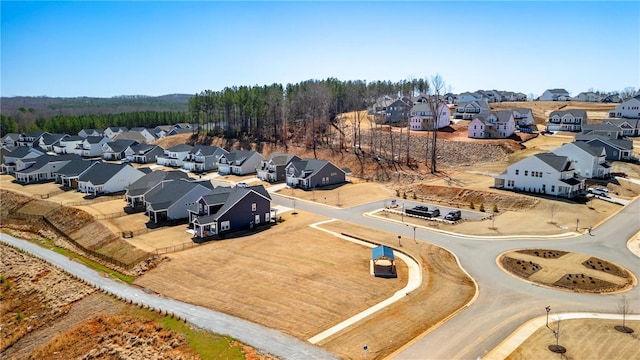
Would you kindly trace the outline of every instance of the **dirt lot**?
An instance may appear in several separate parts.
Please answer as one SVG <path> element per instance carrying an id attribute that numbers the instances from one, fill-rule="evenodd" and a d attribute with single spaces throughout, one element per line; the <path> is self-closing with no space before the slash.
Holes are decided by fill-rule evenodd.
<path id="1" fill-rule="evenodd" d="M 561 356 L 548 350 L 548 345 L 556 345 L 556 339 L 550 330 L 542 326 L 506 359 L 513 360 L 533 360 L 562 358 L 567 359 L 640 359 L 640 340 L 637 334 L 640 330 L 640 321 L 626 321 L 625 325 L 635 330 L 633 334 L 627 334 L 614 330 L 615 326 L 622 325 L 620 320 L 574 319 L 560 320 L 560 337 L 558 343 L 566 348 L 567 352 Z M 556 322 L 551 322 L 551 317 L 549 326 L 556 330 Z"/>
<path id="2" fill-rule="evenodd" d="M 502 255 L 497 261 L 504 270 L 513 275 L 534 283 L 553 288 L 583 293 L 607 293 L 625 291 L 637 285 L 637 280 L 631 272 L 617 265 L 598 258 L 594 258 L 589 255 L 576 253 L 568 253 L 543 249 L 526 249 L 528 250 L 513 251 Z"/>
<path id="3" fill-rule="evenodd" d="M 211 333 L 195 332 L 184 324 L 176 327 L 176 321 L 120 302 L 77 281 L 46 263 L 4 245 L 0 245 L 0 280 L 2 304 L 0 308 L 0 357 L 4 359 L 59 359 L 84 358 L 123 358 L 135 360 L 158 359 L 198 359 L 202 353 L 195 341 L 205 340 L 208 347 L 216 349 L 213 353 L 220 358 L 246 359 L 272 359 L 241 343 Z"/>
<path id="4" fill-rule="evenodd" d="M 350 207 L 385 199 L 393 196 L 393 192 L 382 184 L 369 182 L 355 184 L 353 183 L 343 185 L 336 187 L 329 187 L 306 191 L 304 190 L 291 188 L 278 191 L 282 195 L 295 197 L 296 198 L 339 207 Z"/>

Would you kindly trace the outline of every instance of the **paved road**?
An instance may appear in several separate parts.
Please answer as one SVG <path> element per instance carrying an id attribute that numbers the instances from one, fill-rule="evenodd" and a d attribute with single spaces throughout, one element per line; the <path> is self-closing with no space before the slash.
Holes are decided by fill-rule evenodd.
<path id="1" fill-rule="evenodd" d="M 627 240 L 640 230 L 640 197 L 593 231 L 593 236 L 584 235 L 558 239 L 543 240 L 528 236 L 515 236 L 510 239 L 498 239 L 450 235 L 417 228 L 416 239 L 439 245 L 455 254 L 464 268 L 479 283 L 479 294 L 475 302 L 462 312 L 395 355 L 396 359 L 475 359 L 483 356 L 529 319 L 545 314 L 545 306 L 552 306 L 552 312 L 616 312 L 619 300 L 624 296 L 628 298 L 634 311 L 640 310 L 640 293 L 637 289 L 621 294 L 598 295 L 594 294 L 579 294 L 550 289 L 530 284 L 510 276 L 498 268 L 495 260 L 501 253 L 515 249 L 533 247 L 572 251 L 594 255 L 624 266 L 638 276 L 640 272 L 640 261 L 626 247 Z M 363 216 L 364 213 L 383 208 L 388 201 L 380 201 L 346 209 L 342 209 L 296 200 L 295 207 L 300 210 L 309 211 L 379 229 L 409 238 L 413 237 L 413 226 Z M 274 195 L 274 202 L 291 207 L 292 200 Z"/>
<path id="2" fill-rule="evenodd" d="M 22 249 L 61 268 L 93 285 L 127 300 L 147 305 L 154 309 L 173 313 L 198 327 L 218 333 L 228 335 L 254 347 L 284 359 L 336 359 L 335 356 L 318 347 L 272 329 L 221 313 L 175 300 L 146 293 L 139 289 L 112 280 L 102 276 L 97 272 L 64 256 L 29 242 L 0 233 L 0 241 L 4 242 Z"/>

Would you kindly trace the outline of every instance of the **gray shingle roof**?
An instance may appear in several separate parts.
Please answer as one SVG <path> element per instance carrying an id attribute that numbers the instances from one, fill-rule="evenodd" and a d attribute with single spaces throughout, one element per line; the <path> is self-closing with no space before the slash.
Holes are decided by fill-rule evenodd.
<path id="1" fill-rule="evenodd" d="M 117 140 L 109 142 L 107 144 L 112 150 L 115 153 L 120 153 L 124 151 L 128 148 L 134 145 L 138 144 L 137 141 L 133 140 L 128 140 L 120 139 L 122 140 Z"/>
<path id="2" fill-rule="evenodd" d="M 105 183 L 114 176 L 124 167 L 131 165 L 125 164 L 101 163 L 97 163 L 86 172 L 79 177 L 79 181 L 83 182 L 88 181 L 95 185 L 100 185 Z"/>
<path id="3" fill-rule="evenodd" d="M 198 186 L 203 186 L 212 190 L 213 186 L 210 181 L 204 181 L 200 182 L 192 181 L 186 181 L 181 179 L 179 180 L 175 180 L 163 182 L 156 186 L 145 195 L 145 201 L 148 202 L 152 210 L 157 211 L 166 209 L 173 203 Z"/>
<path id="4" fill-rule="evenodd" d="M 105 138 L 101 136 L 87 136 L 85 139 L 86 142 L 90 144 L 97 144 L 104 140 Z"/>
<path id="5" fill-rule="evenodd" d="M 86 170 L 96 162 L 92 161 L 82 160 L 72 160 L 60 169 L 54 172 L 67 177 L 72 177 L 77 176 Z"/>
<path id="6" fill-rule="evenodd" d="M 53 133 L 55 134 L 48 133 L 46 133 L 42 135 L 42 140 L 45 145 L 51 145 L 57 142 L 63 138 L 69 136 L 66 134 L 61 134 Z"/>
<path id="7" fill-rule="evenodd" d="M 587 115 L 585 110 L 581 109 L 573 109 L 569 110 L 558 110 L 554 111 L 549 114 L 549 118 L 557 114 L 559 117 L 563 117 L 564 115 L 569 114 L 573 115 L 575 117 L 581 117 L 585 119 L 587 118 Z"/>
<path id="8" fill-rule="evenodd" d="M 193 147 L 189 153 L 192 154 L 196 154 L 200 153 L 204 156 L 209 156 L 214 154 L 219 148 L 215 146 L 202 145 L 198 145 Z"/>
<path id="9" fill-rule="evenodd" d="M 270 156 L 268 160 L 271 164 L 276 165 L 286 165 L 291 161 L 295 159 L 299 159 L 299 157 L 295 155 L 291 154 L 274 152 Z"/>
<path id="10" fill-rule="evenodd" d="M 192 146 L 185 144 L 181 144 L 177 145 L 167 149 L 166 150 L 170 152 L 188 152 L 192 150 L 193 148 Z"/>
<path id="11" fill-rule="evenodd" d="M 234 162 L 238 161 L 241 163 L 243 162 L 257 152 L 253 151 L 247 150 L 234 150 L 224 155 L 227 160 L 228 163 L 230 164 Z"/>
<path id="12" fill-rule="evenodd" d="M 36 158 L 33 164 L 27 168 L 16 172 L 19 173 L 24 173 L 24 174 L 36 172 L 46 165 L 53 162 L 68 162 L 74 160 L 81 160 L 81 156 L 74 154 L 67 154 L 56 156 L 58 155 L 50 155 L 46 154 Z M 64 165 L 60 167 L 61 169 Z"/>
<path id="13" fill-rule="evenodd" d="M 214 190 L 219 192 L 207 195 L 203 197 L 208 205 L 223 204 L 216 213 L 206 216 L 199 216 L 198 219 L 201 224 L 213 222 L 223 215 L 230 209 L 240 200 L 251 193 L 255 193 L 266 198 L 270 201 L 271 197 L 262 185 L 256 185 L 258 186 L 244 187 L 219 187 Z"/>
<path id="14" fill-rule="evenodd" d="M 567 156 L 561 156 L 551 153 L 542 153 L 534 155 L 542 161 L 550 166 L 556 170 L 560 172 L 569 170 L 570 164 L 571 164 Z"/>
<path id="15" fill-rule="evenodd" d="M 175 180 L 183 178 L 185 179 L 189 178 L 187 174 L 181 171 L 167 171 L 157 170 L 146 174 L 136 181 L 131 184 L 127 189 L 127 194 L 130 196 L 137 196 L 142 195 L 158 184 L 164 180 Z"/>

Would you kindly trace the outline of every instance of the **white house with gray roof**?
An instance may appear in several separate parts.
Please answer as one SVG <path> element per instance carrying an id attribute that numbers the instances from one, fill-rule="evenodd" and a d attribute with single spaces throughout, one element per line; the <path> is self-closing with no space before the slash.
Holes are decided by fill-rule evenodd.
<path id="1" fill-rule="evenodd" d="M 565 101 L 570 100 L 570 96 L 568 92 L 564 89 L 548 89 L 541 95 L 540 96 L 537 100 L 544 101 Z"/>
<path id="2" fill-rule="evenodd" d="M 150 144 L 135 144 L 130 147 L 132 154 L 126 154 L 126 159 L 131 162 L 136 163 L 142 164 L 153 163 L 157 162 L 157 157 L 164 155 L 164 149 L 158 145 Z"/>
<path id="3" fill-rule="evenodd" d="M 609 113 L 609 118 L 621 118 L 636 119 L 640 119 L 640 94 L 625 100 L 621 103 L 617 105 L 615 109 Z"/>
<path id="4" fill-rule="evenodd" d="M 516 127 L 526 127 L 534 125 L 534 119 L 531 108 L 515 108 L 511 110 L 513 114 L 514 122 L 515 120 Z"/>
<path id="5" fill-rule="evenodd" d="M 582 177 L 589 178 L 609 178 L 611 165 L 606 161 L 606 152 L 603 146 L 593 146 L 585 142 L 571 142 L 563 145 L 553 151 L 554 154 L 567 157 L 573 162 L 575 174 Z"/>
<path id="6" fill-rule="evenodd" d="M 107 137 L 97 136 L 87 136 L 81 143 L 76 151 L 80 151 L 80 155 L 84 157 L 102 157 L 104 152 L 104 145 L 110 141 Z"/>
<path id="7" fill-rule="evenodd" d="M 107 194 L 125 191 L 128 186 L 143 176 L 144 172 L 134 168 L 130 164 L 97 163 L 78 177 L 78 191 L 95 196 L 102 194 Z"/>
<path id="8" fill-rule="evenodd" d="M 640 118 L 636 119 L 625 118 L 615 119 L 610 118 L 603 121 L 603 124 L 607 124 L 618 128 L 622 131 L 622 136 L 626 136 L 635 137 L 640 136 Z"/>
<path id="9" fill-rule="evenodd" d="M 482 138 L 493 139 L 507 138 L 513 134 L 515 130 L 515 121 L 513 117 L 513 112 L 510 110 L 498 110 L 491 113 L 485 118 L 479 116 L 474 118 L 469 124 L 468 129 L 468 137 L 482 139 Z"/>
<path id="10" fill-rule="evenodd" d="M 184 160 L 193 148 L 192 146 L 185 144 L 180 144 L 164 150 L 163 155 L 157 157 L 157 164 L 162 166 L 175 167 L 183 167 L 184 163 Z"/>
<path id="11" fill-rule="evenodd" d="M 293 161 L 289 163 L 286 168 L 286 181 L 287 185 L 304 189 L 312 189 L 325 186 L 343 184 L 346 180 L 346 172 L 327 160 L 307 159 L 302 159 L 297 161 Z"/>
<path id="12" fill-rule="evenodd" d="M 125 127 L 109 127 L 104 130 L 104 136 L 108 137 L 109 139 L 113 139 L 119 134 L 127 131 L 129 130 Z"/>
<path id="13" fill-rule="evenodd" d="M 138 142 L 134 140 L 128 140 L 120 139 L 116 140 L 107 142 L 102 145 L 102 157 L 106 160 L 114 161 L 118 160 L 122 160 L 134 155 L 135 151 L 132 147 L 138 144 Z"/>
<path id="14" fill-rule="evenodd" d="M 567 131 L 578 132 L 582 130 L 582 125 L 587 123 L 587 114 L 585 110 L 581 109 L 573 109 L 569 110 L 562 110 L 552 111 L 549 115 L 546 125 L 546 130 L 554 132 L 557 131 Z"/>
<path id="15" fill-rule="evenodd" d="M 218 174 L 225 175 L 231 174 L 236 175 L 244 175 L 255 174 L 257 170 L 264 158 L 261 154 L 255 151 L 245 150 L 234 150 L 226 154 L 224 154 L 219 157 L 218 166 Z"/>
<path id="16" fill-rule="evenodd" d="M 20 170 L 16 170 L 15 177 L 17 182 L 23 184 L 28 184 L 49 181 L 56 179 L 54 175 L 55 171 L 62 168 L 73 160 L 81 160 L 80 156 L 74 154 L 58 155 L 50 155 L 46 154 L 35 158 L 35 162 L 34 162 L 25 167 Z"/>
<path id="17" fill-rule="evenodd" d="M 576 175 L 573 162 L 566 156 L 561 156 L 551 153 L 541 153 L 523 159 L 511 165 L 501 174 L 494 178 L 495 188 L 542 194 L 571 198 L 583 193 L 585 187 L 583 178 Z"/>
<path id="18" fill-rule="evenodd" d="M 85 138 L 76 135 L 73 135 L 62 138 L 57 144 L 53 144 L 53 151 L 57 154 L 68 154 L 66 153 L 73 154 L 82 155 L 82 143 Z"/>
<path id="19" fill-rule="evenodd" d="M 2 141 L 1 145 L 6 148 L 10 148 L 18 146 L 17 143 L 20 136 L 20 134 L 16 133 L 7 133 L 2 137 Z"/>
<path id="20" fill-rule="evenodd" d="M 410 129 L 413 131 L 429 131 L 434 129 L 434 123 L 437 129 L 440 129 L 450 125 L 450 121 L 451 113 L 449 107 L 443 102 L 438 104 L 436 116 L 435 117 L 429 103 L 423 102 L 422 103 L 418 103 L 411 108 L 410 113 Z"/>
<path id="21" fill-rule="evenodd" d="M 146 174 L 136 181 L 131 184 L 127 187 L 125 195 L 128 207 L 142 211 L 145 211 L 145 195 L 152 189 L 163 181 L 171 181 L 181 179 L 188 179 L 188 175 L 184 172 L 179 170 L 171 171 L 156 170 Z"/>
<path id="22" fill-rule="evenodd" d="M 55 183 L 60 184 L 64 188 L 77 189 L 79 176 L 81 175 L 91 167 L 100 162 L 101 161 L 79 160 L 72 160 L 61 168 L 54 171 L 54 177 Z"/>
<path id="23" fill-rule="evenodd" d="M 197 172 L 203 172 L 215 170 L 217 169 L 219 159 L 222 155 L 226 155 L 229 153 L 224 149 L 216 146 L 198 145 L 193 147 L 183 160 L 183 168 L 188 171 Z"/>
<path id="24" fill-rule="evenodd" d="M 66 134 L 48 133 L 44 133 L 38 140 L 38 146 L 48 152 L 53 152 L 53 147 L 59 143 L 63 138 L 70 136 Z"/>
<path id="25" fill-rule="evenodd" d="M 18 162 L 25 163 L 28 159 L 31 163 L 35 163 L 35 159 L 45 154 L 45 151 L 39 148 L 30 147 L 24 146 L 20 146 L 14 148 L 4 155 L 2 164 L 0 164 L 1 173 L 12 174 L 17 170 L 22 170 L 22 168 L 17 168 Z"/>
<path id="26" fill-rule="evenodd" d="M 88 129 L 83 129 L 79 131 L 77 135 L 82 137 L 85 138 L 89 136 L 99 136 L 103 137 L 104 136 L 104 132 L 102 130 L 94 129 L 86 128 Z"/>
<path id="27" fill-rule="evenodd" d="M 489 112 L 489 107 L 488 103 L 484 100 L 475 100 L 470 102 L 463 102 L 459 101 L 456 107 L 454 114 L 454 119 L 472 120 L 475 116 L 486 116 Z"/>

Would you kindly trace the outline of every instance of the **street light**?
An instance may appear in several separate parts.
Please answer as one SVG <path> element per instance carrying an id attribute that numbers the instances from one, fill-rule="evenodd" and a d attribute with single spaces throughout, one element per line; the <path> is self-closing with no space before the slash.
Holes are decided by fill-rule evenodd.
<path id="1" fill-rule="evenodd" d="M 579 218 L 577 218 L 576 221 L 576 233 L 579 229 Z"/>
<path id="2" fill-rule="evenodd" d="M 401 237 L 402 236 L 398 235 L 398 246 L 401 247 L 402 247 L 401 242 Z"/>
<path id="3" fill-rule="evenodd" d="M 549 311 L 550 313 L 551 308 L 550 306 L 546 306 L 545 308 L 547 316 L 546 317 L 546 327 L 549 328 L 548 323 Z"/>

